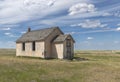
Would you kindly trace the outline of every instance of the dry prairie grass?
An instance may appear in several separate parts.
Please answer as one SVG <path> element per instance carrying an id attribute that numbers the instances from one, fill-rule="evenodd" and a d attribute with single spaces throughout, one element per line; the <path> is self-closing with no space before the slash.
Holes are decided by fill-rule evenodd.
<path id="1" fill-rule="evenodd" d="M 15 57 L 15 50 L 9 50 L 4 49 L 0 50 L 0 82 L 120 82 L 120 56 L 119 51 L 77 51 L 76 50 L 75 57 L 79 59 L 79 60 L 74 59 L 73 61 L 63 60 L 57 60 L 55 59 L 51 60 L 47 60 L 36 58 L 29 58 L 19 57 Z"/>

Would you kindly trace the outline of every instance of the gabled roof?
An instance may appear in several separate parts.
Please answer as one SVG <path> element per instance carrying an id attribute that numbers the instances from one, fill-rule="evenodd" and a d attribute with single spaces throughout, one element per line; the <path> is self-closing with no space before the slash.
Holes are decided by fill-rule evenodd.
<path id="1" fill-rule="evenodd" d="M 53 27 L 49 28 L 43 29 L 31 31 L 24 34 L 16 41 L 17 43 L 22 42 L 27 42 L 36 41 L 40 41 L 44 40 L 56 29 L 60 30 L 62 32 L 60 33 L 64 33 L 58 28 L 60 27 Z"/>
<path id="2" fill-rule="evenodd" d="M 67 38 L 68 37 L 70 36 L 72 38 L 73 42 L 75 42 L 71 35 L 70 34 L 66 34 L 64 35 L 59 35 L 54 41 L 55 43 L 64 42 Z"/>

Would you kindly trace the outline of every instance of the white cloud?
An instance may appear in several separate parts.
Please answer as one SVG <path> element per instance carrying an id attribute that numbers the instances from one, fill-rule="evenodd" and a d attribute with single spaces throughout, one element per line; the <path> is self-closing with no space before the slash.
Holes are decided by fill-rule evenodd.
<path id="1" fill-rule="evenodd" d="M 26 31 L 21 31 L 23 32 L 19 32 L 22 34 L 26 33 Z"/>
<path id="2" fill-rule="evenodd" d="M 120 43 L 119 41 L 114 41 L 115 45 L 116 44 Z"/>
<path id="3" fill-rule="evenodd" d="M 8 33 L 3 33 L 7 36 L 12 37 L 17 37 L 11 33 L 7 32 Z"/>
<path id="4" fill-rule="evenodd" d="M 119 27 L 115 30 L 120 31 L 120 27 Z"/>
<path id="5" fill-rule="evenodd" d="M 0 28 L 0 30 L 11 30 L 11 28 L 7 27 L 9 28 Z"/>
<path id="6" fill-rule="evenodd" d="M 98 20 L 85 20 L 84 22 L 77 24 L 70 25 L 72 26 L 75 27 L 73 26 L 78 26 L 82 28 L 97 28 L 101 27 L 102 28 L 107 26 L 107 24 L 103 24 Z"/>
<path id="7" fill-rule="evenodd" d="M 101 30 L 94 30 L 81 32 L 74 32 L 74 34 L 85 34 L 96 33 L 109 32 L 115 31 L 113 32 L 119 31 L 115 29 L 103 29 Z"/>
<path id="8" fill-rule="evenodd" d="M 118 23 L 119 24 L 115 25 L 119 27 L 115 28 L 115 31 L 120 31 L 120 24 Z"/>
<path id="9" fill-rule="evenodd" d="M 6 35 L 10 35 L 12 33 L 3 33 Z"/>
<path id="10" fill-rule="evenodd" d="M 52 6 L 54 4 L 55 0 L 24 0 L 24 6 L 29 9 L 34 8 L 32 9 L 37 9 L 37 8 L 41 10 L 42 10 L 49 7 L 50 6 Z"/>
<path id="11" fill-rule="evenodd" d="M 120 24 L 117 24 L 118 28 L 117 26 L 116 31 L 120 31 Z"/>
<path id="12" fill-rule="evenodd" d="M 103 16 L 111 16 L 120 17 L 120 11 L 119 10 L 115 11 L 117 10 L 112 10 L 112 8 L 110 13 L 103 13 L 102 17 Z"/>
<path id="13" fill-rule="evenodd" d="M 102 16 L 109 16 L 113 15 L 107 12 L 105 12 L 105 14 L 104 12 Z"/>
<path id="14" fill-rule="evenodd" d="M 77 33 L 75 32 L 68 32 L 64 34 L 72 34 L 70 35 Z"/>
<path id="15" fill-rule="evenodd" d="M 120 24 L 117 24 L 117 26 L 120 26 Z"/>
<path id="16" fill-rule="evenodd" d="M 92 37 L 87 37 L 87 40 L 91 40 L 95 38 Z"/>
<path id="17" fill-rule="evenodd" d="M 119 17 L 120 17 L 120 11 L 117 11 L 113 13 L 114 16 Z"/>
<path id="18" fill-rule="evenodd" d="M 95 11 L 96 9 L 94 5 L 94 4 L 83 3 L 80 3 L 76 4 L 71 7 L 70 7 L 69 11 L 69 15 L 72 15 L 84 13 L 90 13 Z"/>
<path id="19" fill-rule="evenodd" d="M 38 15 L 40 19 L 42 17 L 43 17 L 48 14 L 50 14 L 46 12 L 48 11 L 49 13 L 48 8 L 49 10 L 51 5 L 52 6 L 54 2 L 52 1 L 54 0 L 48 0 L 50 1 L 44 0 L 15 0 L 17 1 L 13 0 L 3 0 L 5 1 L 1 1 L 0 4 L 0 10 L 1 8 L 0 12 L 1 10 L 0 15 L 0 24 L 14 24 L 30 20 L 35 19 L 36 19 L 36 15 L 38 19 Z"/>
<path id="20" fill-rule="evenodd" d="M 61 11 L 66 9 L 67 12 L 67 10 L 71 5 L 82 2 L 89 2 L 89 0 L 69 0 L 69 2 L 64 0 L 2 0 L 0 3 L 0 24 L 14 24 L 23 22 L 27 21 L 31 20 L 30 21 L 39 19 L 40 21 L 42 17 L 43 18 L 49 15 L 55 14 L 62 13 Z"/>

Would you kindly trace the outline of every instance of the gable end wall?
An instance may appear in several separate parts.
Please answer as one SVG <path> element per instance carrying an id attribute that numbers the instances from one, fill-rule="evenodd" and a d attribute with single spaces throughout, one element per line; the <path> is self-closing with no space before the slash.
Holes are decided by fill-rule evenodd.
<path id="1" fill-rule="evenodd" d="M 45 45 L 46 55 L 47 58 L 54 58 L 52 52 L 52 44 L 53 46 L 52 40 L 57 36 L 63 33 L 59 30 L 57 29 L 55 29 L 49 36 L 45 41 Z"/>

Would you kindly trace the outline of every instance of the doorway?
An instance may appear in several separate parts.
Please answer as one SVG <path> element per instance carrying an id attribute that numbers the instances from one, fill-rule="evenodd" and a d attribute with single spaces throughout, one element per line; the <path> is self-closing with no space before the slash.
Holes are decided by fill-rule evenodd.
<path id="1" fill-rule="evenodd" d="M 66 57 L 67 59 L 71 59 L 72 57 L 71 53 L 72 55 L 71 48 L 71 39 L 67 39 L 66 42 Z"/>

